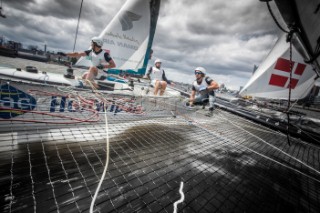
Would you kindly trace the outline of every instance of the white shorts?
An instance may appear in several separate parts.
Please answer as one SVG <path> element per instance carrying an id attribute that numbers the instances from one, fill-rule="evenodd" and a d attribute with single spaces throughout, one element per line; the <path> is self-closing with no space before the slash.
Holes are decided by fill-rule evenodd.
<path id="1" fill-rule="evenodd" d="M 160 80 L 152 80 L 151 83 L 152 86 L 155 87 L 156 82 Z"/>

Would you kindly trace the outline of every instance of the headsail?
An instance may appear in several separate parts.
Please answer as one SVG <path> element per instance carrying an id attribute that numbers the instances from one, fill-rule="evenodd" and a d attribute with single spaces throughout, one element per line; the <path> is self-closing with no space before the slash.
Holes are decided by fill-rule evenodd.
<path id="1" fill-rule="evenodd" d="M 289 91 L 290 71 L 290 56 L 289 43 L 286 42 L 286 36 L 284 33 L 279 39 L 274 47 L 267 57 L 258 68 L 244 88 L 240 92 L 240 96 L 247 96 L 270 99 L 287 99 Z M 292 60 L 291 99 L 294 100 L 301 99 L 308 95 L 314 84 L 316 76 L 316 74 L 310 65 L 306 64 L 301 56 L 293 46 L 292 51 Z"/>
<path id="2" fill-rule="evenodd" d="M 160 0 L 128 0 L 125 4 L 99 36 L 104 39 L 104 44 L 103 49 L 110 51 L 110 53 L 117 66 L 116 69 L 110 70 L 108 71 L 112 73 L 118 73 L 124 70 L 127 72 L 144 75 L 148 61 L 156 26 L 160 5 Z M 90 66 L 92 62 L 83 57 L 75 64 L 79 66 Z"/>

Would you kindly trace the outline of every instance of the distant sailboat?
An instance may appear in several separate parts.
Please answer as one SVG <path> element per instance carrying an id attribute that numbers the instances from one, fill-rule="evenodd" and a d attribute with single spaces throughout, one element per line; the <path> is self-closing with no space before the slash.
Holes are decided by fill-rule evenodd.
<path id="1" fill-rule="evenodd" d="M 290 79 L 289 80 L 290 72 L 290 58 L 289 43 L 286 42 L 286 36 L 284 33 L 279 39 L 274 47 L 265 60 L 261 64 L 255 72 L 249 81 L 240 92 L 240 96 L 249 96 L 257 98 L 274 99 L 287 99 Z M 295 48 L 293 48 L 292 59 L 291 100 L 302 99 L 307 96 L 312 89 L 317 76 L 311 65 L 306 64 L 301 56 Z"/>
<path id="2" fill-rule="evenodd" d="M 116 69 L 109 70 L 109 73 L 117 74 L 124 70 L 128 73 L 129 72 L 136 74 L 144 75 L 149 58 L 157 21 L 160 7 L 160 0 L 129 0 L 125 4 L 112 20 L 101 33 L 99 37 L 104 39 L 104 45 L 103 49 L 109 51 L 117 66 Z M 77 61 L 76 65 L 81 66 L 90 66 L 91 61 L 87 60 L 84 56 Z"/>

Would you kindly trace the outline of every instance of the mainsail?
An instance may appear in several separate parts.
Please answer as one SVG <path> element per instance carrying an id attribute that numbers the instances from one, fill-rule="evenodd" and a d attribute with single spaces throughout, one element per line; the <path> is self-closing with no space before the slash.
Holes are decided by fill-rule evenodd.
<path id="1" fill-rule="evenodd" d="M 286 29 L 289 33 L 293 33 L 294 44 L 297 49 L 304 58 L 306 62 L 313 65 L 318 75 L 320 75 L 320 26 L 320 4 L 319 0 L 310 0 L 306 1 L 296 0 L 275 0 L 276 5 L 279 10 L 284 21 L 287 25 L 288 29 Z"/>
<path id="2" fill-rule="evenodd" d="M 290 76 L 290 54 L 289 43 L 286 42 L 286 36 L 284 33 L 279 39 L 274 47 L 253 75 L 249 81 L 240 92 L 240 96 L 249 96 L 258 98 L 275 99 L 288 99 Z M 307 96 L 311 90 L 314 84 L 316 78 L 316 74 L 310 65 L 306 64 L 301 56 L 297 51 L 295 47 L 292 47 L 292 57 L 291 61 L 292 67 L 291 90 L 291 100 L 301 99 Z"/>
<path id="3" fill-rule="evenodd" d="M 116 69 L 110 70 L 108 71 L 112 73 L 119 73 L 123 71 L 144 75 L 149 58 L 157 21 L 160 5 L 160 0 L 128 0 L 121 9 L 98 37 L 103 38 L 104 42 L 103 49 L 109 51 L 116 64 Z M 91 61 L 85 59 L 87 58 L 82 56 L 75 65 L 82 66 L 91 66 Z"/>

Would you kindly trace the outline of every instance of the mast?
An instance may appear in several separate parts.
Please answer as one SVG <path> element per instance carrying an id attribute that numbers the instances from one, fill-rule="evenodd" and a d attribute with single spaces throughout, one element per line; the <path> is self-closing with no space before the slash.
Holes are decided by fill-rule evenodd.
<path id="1" fill-rule="evenodd" d="M 73 53 L 75 50 L 75 49 L 77 38 L 79 26 L 81 14 L 83 2 L 83 0 L 81 2 L 81 4 L 79 13 L 78 20 L 76 30 L 74 44 L 73 49 Z"/>
<path id="2" fill-rule="evenodd" d="M 148 62 L 151 57 L 152 51 L 152 47 L 154 36 L 156 29 L 157 22 L 159 14 L 160 4 L 160 0 L 151 0 L 150 5 L 151 16 L 150 27 L 150 35 L 147 49 L 146 54 L 144 60 L 143 67 L 141 71 L 141 73 L 145 74 Z"/>

